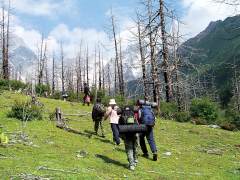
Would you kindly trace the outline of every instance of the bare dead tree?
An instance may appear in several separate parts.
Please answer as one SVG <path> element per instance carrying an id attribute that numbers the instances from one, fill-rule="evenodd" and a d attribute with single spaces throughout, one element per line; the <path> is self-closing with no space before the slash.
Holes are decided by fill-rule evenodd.
<path id="1" fill-rule="evenodd" d="M 146 61 L 144 49 L 142 40 L 144 36 L 142 32 L 140 19 L 139 16 L 140 15 L 137 15 L 138 17 L 137 25 L 138 29 L 138 44 L 140 56 L 141 59 L 142 71 L 143 84 L 144 88 L 144 98 L 146 101 L 148 96 L 147 89 L 147 82 L 146 67 Z"/>
<path id="2" fill-rule="evenodd" d="M 110 97 L 111 94 L 111 84 L 110 71 L 110 65 L 109 62 L 107 66 L 108 72 L 107 76 L 108 80 L 108 91 Z M 115 88 L 116 88 L 116 87 L 115 86 Z"/>
<path id="3" fill-rule="evenodd" d="M 104 58 L 102 54 L 102 60 L 101 62 L 102 66 L 101 64 L 102 70 L 101 68 L 102 74 L 102 81 L 103 85 L 102 86 L 104 91 L 105 89 L 105 75 L 104 62 Z"/>
<path id="4" fill-rule="evenodd" d="M 53 51 L 52 60 L 52 94 L 56 93 L 55 92 L 56 87 L 55 86 L 55 77 L 56 79 L 55 72 L 55 54 Z"/>
<path id="5" fill-rule="evenodd" d="M 45 49 L 44 46 L 44 37 L 42 33 L 42 37 L 40 47 L 40 51 L 38 63 L 39 63 L 38 68 L 39 68 L 38 72 L 39 70 L 38 79 L 38 84 L 41 85 L 43 84 L 43 76 L 45 64 L 45 59 L 44 59 L 45 57 L 44 56 L 46 48 L 46 43 L 45 45 Z"/>
<path id="6" fill-rule="evenodd" d="M 99 80 L 99 90 L 103 89 L 102 88 L 102 70 L 101 65 L 102 67 L 101 60 L 101 50 L 99 45 L 99 57 L 98 61 L 99 59 L 98 63 L 99 73 L 99 78 L 98 76 Z"/>
<path id="7" fill-rule="evenodd" d="M 111 16 L 112 30 L 114 42 L 115 50 L 115 74 L 116 72 L 115 77 L 115 84 L 117 83 L 116 79 L 118 76 L 119 90 L 120 94 L 123 96 L 124 96 L 123 83 L 121 77 L 120 71 L 119 58 L 118 45 L 116 35 L 116 29 L 115 18 L 112 12 L 111 11 Z M 115 87 L 115 95 L 117 91 L 116 90 L 117 88 Z"/>
<path id="8" fill-rule="evenodd" d="M 156 103 L 157 101 L 158 107 L 158 112 L 160 112 L 160 81 L 158 75 L 159 72 L 157 64 L 156 53 L 156 48 L 158 29 L 159 27 L 155 25 L 154 24 L 154 14 L 152 8 L 152 0 L 148 0 L 147 3 L 147 7 L 148 23 L 146 27 L 147 31 L 147 34 L 149 42 L 150 54 L 151 69 L 153 88 L 153 98 Z"/>
<path id="9" fill-rule="evenodd" d="M 10 71 L 9 64 L 9 37 L 10 31 L 9 33 L 10 23 L 10 13 L 11 1 L 9 0 L 8 3 L 7 25 L 6 23 L 5 10 L 5 5 L 3 1 L 2 8 L 2 29 L 1 27 L 2 33 L 1 31 L 2 37 L 2 65 L 3 79 L 9 80 L 10 76 L 10 74 L 9 69 Z"/>
<path id="10" fill-rule="evenodd" d="M 61 57 L 61 75 L 62 89 L 62 93 L 65 93 L 65 75 L 63 74 L 65 74 L 64 70 L 65 72 L 64 67 L 64 55 L 63 48 L 63 44 L 61 41 L 60 45 Z"/>
<path id="11" fill-rule="evenodd" d="M 123 68 L 123 61 L 122 46 L 122 42 L 120 36 L 119 38 L 119 42 L 120 40 L 119 45 L 119 49 L 120 53 L 119 58 L 120 62 L 119 60 L 120 68 L 120 74 L 119 72 L 120 76 L 121 82 L 121 87 L 122 93 L 121 93 L 123 97 L 125 95 L 124 88 L 124 83 Z"/>
<path id="12" fill-rule="evenodd" d="M 87 45 L 86 56 L 86 73 L 87 83 L 89 86 L 89 52 L 88 47 Z"/>
<path id="13" fill-rule="evenodd" d="M 162 48 L 163 63 L 164 71 L 164 78 L 166 86 L 166 101 L 169 102 L 173 101 L 173 100 L 172 81 L 170 69 L 169 60 L 169 56 L 168 45 L 166 29 L 165 21 L 164 6 L 164 0 L 159 0 L 159 5 L 160 5 L 159 9 L 160 23 L 161 30 Z"/>

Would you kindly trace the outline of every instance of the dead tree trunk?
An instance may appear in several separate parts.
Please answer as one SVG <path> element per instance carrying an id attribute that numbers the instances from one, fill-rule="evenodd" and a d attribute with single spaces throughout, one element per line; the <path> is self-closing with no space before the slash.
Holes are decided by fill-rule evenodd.
<path id="1" fill-rule="evenodd" d="M 102 86 L 104 91 L 105 89 L 105 73 L 104 64 L 103 60 L 104 62 L 103 57 L 102 55 L 102 61 L 101 62 L 102 66 L 101 64 L 102 70 L 101 69 L 102 73 L 102 83 L 103 85 Z"/>
<path id="2" fill-rule="evenodd" d="M 139 49 L 141 61 L 142 67 L 142 74 L 144 89 L 144 98 L 146 101 L 148 96 L 147 91 L 147 84 L 146 73 L 146 69 L 145 62 L 146 64 L 145 58 L 144 51 L 142 43 L 142 38 L 141 27 L 139 18 L 137 23 L 138 27 L 138 39 Z"/>
<path id="3" fill-rule="evenodd" d="M 113 15 L 113 13 L 111 17 L 112 23 L 112 29 L 114 41 L 115 49 L 115 59 L 116 71 L 114 72 L 117 72 L 119 85 L 119 91 L 121 95 L 124 95 L 122 87 L 123 82 L 121 80 L 120 70 L 119 61 L 119 55 L 117 41 L 116 37 L 116 33 L 115 20 Z"/>
<path id="4" fill-rule="evenodd" d="M 98 65 L 99 71 L 99 90 L 103 89 L 102 88 L 102 73 L 101 70 L 102 72 L 101 63 L 101 54 L 100 50 L 101 51 L 99 46 L 99 63 L 98 61 L 99 67 Z M 95 70 L 96 70 L 96 69 L 95 68 Z"/>
<path id="5" fill-rule="evenodd" d="M 53 52 L 52 63 L 52 94 L 56 93 L 55 92 L 55 55 Z"/>
<path id="6" fill-rule="evenodd" d="M 8 54 L 9 38 L 9 10 L 11 9 L 8 9 L 8 14 L 7 25 L 7 29 L 6 31 L 5 22 L 6 24 L 5 19 L 6 19 L 5 16 L 5 8 L 3 3 L 2 8 L 2 63 L 3 79 L 9 80 L 9 65 Z M 10 5 L 10 0 L 9 2 L 9 7 Z"/>
<path id="7" fill-rule="evenodd" d="M 164 69 L 164 78 L 166 86 L 166 101 L 168 102 L 172 102 L 173 98 L 172 83 L 171 73 L 168 71 L 170 71 L 169 62 L 168 55 L 169 57 L 168 46 L 167 37 L 165 23 L 164 5 L 164 0 L 159 0 L 160 8 L 159 10 L 160 22 L 161 31 L 162 47 L 163 65 Z"/>
<path id="8" fill-rule="evenodd" d="M 153 98 L 156 103 L 157 101 L 158 107 L 158 112 L 160 112 L 160 83 L 158 75 L 158 68 L 156 60 L 156 38 L 157 28 L 155 28 L 151 27 L 153 26 L 153 16 L 151 0 L 149 0 L 148 3 L 148 23 L 147 27 L 148 29 L 148 33 L 150 52 L 151 70 L 153 86 Z M 155 29 L 155 31 L 153 30 Z"/>
<path id="9" fill-rule="evenodd" d="M 110 64 L 108 64 L 108 89 L 109 97 L 111 94 L 111 85 L 110 72 Z"/>
<path id="10" fill-rule="evenodd" d="M 63 46 L 62 41 L 60 46 L 61 50 L 61 74 L 62 88 L 62 92 L 64 95 L 65 91 L 65 79 L 64 72 L 65 74 L 64 69 L 64 59 Z"/>
<path id="11" fill-rule="evenodd" d="M 89 87 L 89 55 L 88 48 L 87 46 L 86 60 L 86 71 L 87 75 L 86 73 L 87 77 L 87 84 Z"/>
<path id="12" fill-rule="evenodd" d="M 119 47 L 120 45 L 120 57 L 119 55 L 120 59 L 119 57 L 120 63 L 119 61 L 120 65 L 120 72 L 121 84 L 122 96 L 126 95 L 125 94 L 124 89 L 124 83 L 123 68 L 123 60 L 122 49 L 121 38 L 119 38 L 120 40 Z"/>

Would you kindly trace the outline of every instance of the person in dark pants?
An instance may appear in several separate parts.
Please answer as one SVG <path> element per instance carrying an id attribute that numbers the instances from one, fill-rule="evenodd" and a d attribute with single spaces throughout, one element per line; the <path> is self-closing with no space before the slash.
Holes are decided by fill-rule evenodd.
<path id="1" fill-rule="evenodd" d="M 153 160 L 156 161 L 157 161 L 157 150 L 154 138 L 153 127 L 147 126 L 147 130 L 148 129 L 146 133 L 144 133 L 140 134 L 140 146 L 143 153 L 143 156 L 147 158 L 149 157 L 148 151 L 146 145 L 145 141 L 145 137 L 146 137 L 148 142 L 150 146 L 151 151 L 153 154 Z"/>
<path id="2" fill-rule="evenodd" d="M 84 92 L 83 105 L 87 104 L 89 107 L 90 103 L 90 89 L 87 83 L 84 83 Z"/>
<path id="3" fill-rule="evenodd" d="M 147 132 L 143 133 L 140 134 L 140 146 L 144 157 L 148 158 L 149 156 L 145 141 L 145 137 L 146 137 L 149 144 L 152 152 L 153 154 L 153 160 L 156 161 L 157 161 L 157 149 L 154 137 L 154 133 L 153 130 L 155 123 L 155 116 L 153 111 L 152 110 L 151 106 L 145 105 L 140 105 L 139 114 L 139 120 L 141 124 L 145 124 L 147 127 Z"/>
<path id="4" fill-rule="evenodd" d="M 119 131 L 118 129 L 119 117 L 118 112 L 117 112 L 119 108 L 118 107 L 116 104 L 116 103 L 115 99 L 111 99 L 109 103 L 110 106 L 107 109 L 107 111 L 105 115 L 105 119 L 109 118 L 110 120 L 111 127 L 113 135 L 113 139 L 116 144 L 119 145 L 120 145 Z"/>
<path id="5" fill-rule="evenodd" d="M 104 131 L 103 127 L 102 122 L 105 112 L 105 108 L 103 104 L 101 103 L 101 99 L 99 98 L 97 98 L 96 103 L 93 107 L 92 114 L 92 118 L 94 122 L 94 128 L 96 136 L 98 133 L 99 127 L 100 125 L 102 136 L 103 137 L 105 137 L 104 132 Z"/>

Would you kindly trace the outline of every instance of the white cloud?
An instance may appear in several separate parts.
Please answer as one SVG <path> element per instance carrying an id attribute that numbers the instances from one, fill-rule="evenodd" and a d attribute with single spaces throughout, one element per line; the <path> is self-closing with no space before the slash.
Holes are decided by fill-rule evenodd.
<path id="1" fill-rule="evenodd" d="M 67 11 L 70 10 L 69 12 L 75 13 L 74 2 L 74 0 L 12 0 L 12 5 L 15 10 L 21 13 L 36 16 L 45 16 L 52 17 L 58 13 L 62 13 Z"/>
<path id="2" fill-rule="evenodd" d="M 237 11 L 236 7 L 230 6 L 227 5 L 214 3 L 213 0 L 181 0 L 182 2 L 183 7 L 187 10 L 187 13 L 183 16 L 182 20 L 184 24 L 182 27 L 182 31 L 186 36 L 186 38 L 192 37 L 194 36 L 206 28 L 211 21 L 222 20 L 229 16 L 230 16 L 234 15 Z"/>

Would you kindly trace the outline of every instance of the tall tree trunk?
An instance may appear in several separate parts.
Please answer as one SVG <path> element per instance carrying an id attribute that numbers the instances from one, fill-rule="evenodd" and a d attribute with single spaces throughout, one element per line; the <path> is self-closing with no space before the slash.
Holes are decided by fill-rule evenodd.
<path id="1" fill-rule="evenodd" d="M 102 55 L 102 61 L 101 62 L 102 66 L 101 64 L 102 70 L 102 81 L 103 85 L 101 86 L 103 86 L 103 90 L 105 90 L 105 75 L 104 62 L 103 63 L 104 60 Z"/>
<path id="2" fill-rule="evenodd" d="M 156 103 L 157 101 L 158 107 L 158 112 L 160 112 L 160 84 L 158 76 L 158 68 L 156 60 L 156 41 L 153 36 L 153 31 L 154 33 L 152 26 L 152 18 L 153 14 L 152 11 L 152 7 L 151 0 L 148 0 L 148 31 L 150 51 L 150 52 L 151 70 L 153 86 L 153 98 Z"/>
<path id="3" fill-rule="evenodd" d="M 98 65 L 99 69 L 99 90 L 103 89 L 102 88 L 102 73 L 101 70 L 102 72 L 101 63 L 101 54 L 100 50 L 101 51 L 99 46 L 99 63 L 98 61 L 99 67 Z"/>
<path id="4" fill-rule="evenodd" d="M 65 82 L 64 69 L 64 59 L 63 46 L 62 41 L 60 47 L 61 45 L 60 49 L 61 47 L 61 73 L 62 87 L 62 92 L 64 95 L 65 91 L 65 84 L 64 80 Z"/>
<path id="5" fill-rule="evenodd" d="M 89 87 L 89 56 L 88 47 L 87 45 L 87 49 L 86 60 L 86 70 L 87 72 L 86 71 L 87 75 L 87 84 Z"/>
<path id="6" fill-rule="evenodd" d="M 119 85 L 119 90 L 121 95 L 125 95 L 123 94 L 122 85 L 120 72 L 119 61 L 119 55 L 117 42 L 116 35 L 115 22 L 113 14 L 112 15 L 111 19 L 112 21 L 112 29 L 114 41 L 115 49 L 115 57 L 116 71 L 114 72 L 117 72 Z"/>
<path id="7" fill-rule="evenodd" d="M 53 52 L 52 63 L 52 94 L 56 93 L 55 92 L 55 55 Z"/>
<path id="8" fill-rule="evenodd" d="M 139 49 L 141 61 L 142 67 L 142 74 L 144 89 L 144 98 L 146 101 L 148 96 L 147 91 L 147 85 L 146 72 L 146 68 L 145 63 L 146 63 L 145 58 L 142 42 L 142 37 L 141 28 L 140 21 L 139 19 L 137 23 L 138 27 L 138 37 Z"/>
<path id="9" fill-rule="evenodd" d="M 120 45 L 120 57 L 119 55 L 120 59 L 119 57 L 120 63 L 119 61 L 120 65 L 120 71 L 121 85 L 121 91 L 122 89 L 121 95 L 124 96 L 125 95 L 124 90 L 124 83 L 123 68 L 123 62 L 122 49 L 121 42 L 121 38 L 119 38 L 120 40 L 119 47 Z"/>
<path id="10" fill-rule="evenodd" d="M 110 71 L 110 65 L 108 62 L 108 68 L 107 66 L 108 70 L 108 87 L 109 97 L 111 94 L 111 84 Z"/>
<path id="11" fill-rule="evenodd" d="M 171 73 L 169 68 L 169 64 L 168 55 L 169 57 L 168 48 L 167 36 L 166 31 L 165 22 L 164 5 L 164 0 L 159 0 L 160 10 L 159 8 L 160 24 L 161 29 L 162 47 L 163 64 L 164 70 L 164 78 L 166 86 L 166 101 L 168 102 L 172 102 L 173 98 L 172 82 Z"/>

